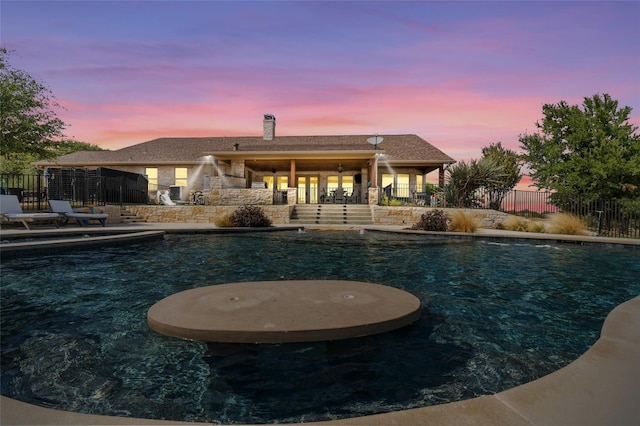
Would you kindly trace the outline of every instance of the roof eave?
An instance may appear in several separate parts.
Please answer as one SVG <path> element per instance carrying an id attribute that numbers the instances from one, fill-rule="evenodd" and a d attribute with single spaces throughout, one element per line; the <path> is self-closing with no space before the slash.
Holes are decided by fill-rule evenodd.
<path id="1" fill-rule="evenodd" d="M 446 160 L 428 160 L 424 161 L 418 160 L 395 160 L 391 159 L 387 161 L 389 164 L 398 165 L 408 165 L 413 164 L 430 165 L 454 164 L 457 161 L 452 159 Z"/>
<path id="2" fill-rule="evenodd" d="M 210 155 L 216 158 L 226 159 L 239 158 L 262 159 L 307 159 L 330 158 L 359 159 L 365 159 L 372 158 L 377 154 L 385 152 L 381 150 L 328 150 L 326 151 L 217 151 L 203 152 L 202 155 Z"/>

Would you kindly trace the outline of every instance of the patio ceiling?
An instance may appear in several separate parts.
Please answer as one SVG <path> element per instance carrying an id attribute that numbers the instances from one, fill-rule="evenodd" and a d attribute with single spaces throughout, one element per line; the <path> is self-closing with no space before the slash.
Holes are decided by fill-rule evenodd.
<path id="1" fill-rule="evenodd" d="M 343 172 L 347 173 L 352 172 L 360 172 L 362 168 L 366 168 L 368 160 L 366 159 L 353 160 L 329 159 L 301 159 L 295 161 L 295 167 L 296 173 L 327 171 L 333 171 L 338 172 L 338 166 L 342 167 Z M 279 159 L 270 159 L 268 160 L 245 160 L 245 166 L 257 172 L 272 172 L 274 169 L 277 172 L 287 172 L 291 170 L 291 160 Z"/>

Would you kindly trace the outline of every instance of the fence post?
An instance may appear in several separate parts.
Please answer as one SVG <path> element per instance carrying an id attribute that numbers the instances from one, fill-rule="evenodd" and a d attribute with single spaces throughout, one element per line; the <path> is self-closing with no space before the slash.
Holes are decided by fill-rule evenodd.
<path id="1" fill-rule="evenodd" d="M 121 176 L 119 180 L 119 202 L 120 206 L 123 206 L 123 177 Z"/>
<path id="2" fill-rule="evenodd" d="M 37 193 L 37 207 L 39 211 L 42 207 L 41 203 L 42 199 L 42 190 L 41 185 L 42 181 L 40 173 L 38 171 L 37 179 L 37 183 L 36 187 Z"/>

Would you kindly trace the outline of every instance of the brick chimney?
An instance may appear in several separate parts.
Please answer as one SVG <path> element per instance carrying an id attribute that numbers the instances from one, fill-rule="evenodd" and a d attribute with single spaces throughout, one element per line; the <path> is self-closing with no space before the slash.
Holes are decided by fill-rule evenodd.
<path id="1" fill-rule="evenodd" d="M 269 114 L 265 114 L 263 122 L 263 140 L 273 140 L 275 137 L 275 133 L 276 119 L 274 115 Z"/>

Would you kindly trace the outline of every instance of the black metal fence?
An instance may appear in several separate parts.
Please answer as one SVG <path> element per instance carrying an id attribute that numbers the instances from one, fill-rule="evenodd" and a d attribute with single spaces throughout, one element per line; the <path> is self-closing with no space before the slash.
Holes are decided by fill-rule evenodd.
<path id="1" fill-rule="evenodd" d="M 495 194 L 480 190 L 475 192 L 467 208 L 488 209 L 498 207 L 497 210 L 529 218 L 543 218 L 548 214 L 561 212 L 573 214 L 582 218 L 591 230 L 601 236 L 640 238 L 640 200 L 635 201 L 610 199 L 593 201 L 577 199 L 561 204 L 554 202 L 552 192 L 540 191 L 526 191 L 516 190 L 510 191 L 501 199 L 497 199 Z M 425 188 L 418 188 L 407 185 L 395 187 L 390 185 L 380 190 L 380 205 L 412 205 L 438 207 L 461 207 L 447 202 L 445 194 L 441 192 L 430 191 Z"/>
<path id="2" fill-rule="evenodd" d="M 640 238 L 640 201 L 610 199 L 588 200 L 578 198 L 564 203 L 560 203 L 553 200 L 553 193 L 537 191 L 519 191 L 515 190 L 507 193 L 502 201 L 500 210 L 509 213 L 530 218 L 541 218 L 551 213 L 569 213 L 582 218 L 591 230 L 602 236 Z M 489 202 L 485 196 L 479 208 L 487 208 Z"/>
<path id="3" fill-rule="evenodd" d="M 23 210 L 28 210 L 35 211 L 44 210 L 49 208 L 47 201 L 47 189 L 46 182 L 42 175 L 10 175 L 4 174 L 0 176 L 0 193 L 5 194 L 16 195 L 19 201 L 22 205 Z"/>
<path id="4" fill-rule="evenodd" d="M 89 205 L 122 204 L 148 203 L 147 187 L 148 185 L 146 177 L 140 175 L 106 168 L 91 169 L 69 168 L 50 168 L 40 175 L 20 175 L 6 174 L 0 175 L 0 193 L 16 195 L 21 203 L 23 210 L 30 211 L 48 210 L 48 200 L 68 200 L 75 207 Z"/>

